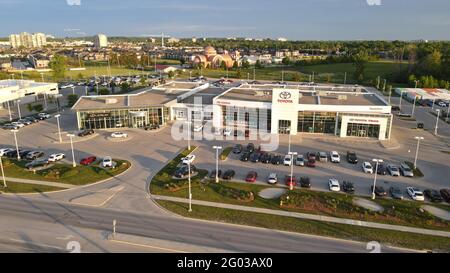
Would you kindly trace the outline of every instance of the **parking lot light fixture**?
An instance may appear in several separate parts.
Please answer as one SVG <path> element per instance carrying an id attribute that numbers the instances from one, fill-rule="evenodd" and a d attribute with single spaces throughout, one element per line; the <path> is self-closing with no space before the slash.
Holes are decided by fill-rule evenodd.
<path id="1" fill-rule="evenodd" d="M 375 162 L 375 169 L 374 182 L 372 192 L 372 198 L 374 201 L 375 197 L 375 191 L 377 176 L 378 167 L 379 163 L 381 163 L 384 161 L 381 159 L 374 159 L 371 161 Z"/>
<path id="2" fill-rule="evenodd" d="M 73 162 L 72 165 L 75 169 L 76 166 L 76 163 L 74 154 L 73 141 L 73 137 L 76 135 L 72 134 L 67 134 L 67 135 L 70 139 L 71 146 L 72 158 Z"/>
<path id="3" fill-rule="evenodd" d="M 186 125 L 187 123 L 188 128 L 187 132 L 188 134 L 187 139 L 188 137 L 188 148 L 189 152 L 191 150 L 191 146 L 190 142 L 191 138 L 191 122 L 189 121 L 185 121 Z"/>
<path id="4" fill-rule="evenodd" d="M 442 110 L 438 109 L 437 110 L 436 109 L 437 115 L 435 127 L 434 134 L 437 135 L 438 125 L 439 120 L 440 116 L 440 111 Z"/>
<path id="5" fill-rule="evenodd" d="M 191 168 L 190 161 L 188 161 L 188 178 L 189 194 L 189 207 L 188 212 L 192 212 L 192 200 L 191 183 Z"/>
<path id="6" fill-rule="evenodd" d="M 18 112 L 19 119 L 22 119 L 20 107 L 20 100 L 17 100 L 17 104 Z"/>
<path id="7" fill-rule="evenodd" d="M 0 156 L 0 167 L 2 176 L 3 184 L 4 188 L 7 188 L 7 184 L 6 182 L 3 166 L 2 159 Z"/>
<path id="8" fill-rule="evenodd" d="M 11 112 L 10 105 L 9 101 L 7 101 L 7 104 L 9 116 L 9 120 L 12 121 L 12 116 Z"/>
<path id="9" fill-rule="evenodd" d="M 420 141 L 424 139 L 424 137 L 416 136 L 415 139 L 417 139 L 417 144 L 415 156 L 414 163 L 414 169 L 416 169 L 417 165 L 418 154 L 419 150 Z"/>
<path id="10" fill-rule="evenodd" d="M 412 110 L 411 115 L 411 117 L 414 117 L 415 108 L 417 97 L 418 96 L 415 96 L 413 102 Z"/>
<path id="11" fill-rule="evenodd" d="M 290 157 L 291 161 L 291 165 L 290 163 L 291 171 L 290 170 L 291 179 L 293 180 L 293 167 L 294 163 L 293 160 L 295 155 L 297 155 L 297 153 L 295 152 L 289 152 L 289 154 L 291 158 Z M 290 190 L 293 190 L 294 188 L 293 181 L 292 182 L 291 180 L 290 186 Z"/>
<path id="12" fill-rule="evenodd" d="M 17 134 L 18 130 L 10 130 L 13 132 L 16 148 L 17 156 L 17 160 L 21 161 L 19 160 L 21 159 L 20 156 L 19 151 L 17 138 Z"/>
<path id="13" fill-rule="evenodd" d="M 218 167 L 219 157 L 219 150 L 223 149 L 222 148 L 221 146 L 213 146 L 213 149 L 217 150 L 216 151 L 216 169 L 215 182 L 218 183 L 219 183 Z"/>
<path id="14" fill-rule="evenodd" d="M 59 137 L 59 142 L 62 143 L 62 139 L 60 127 L 60 121 L 59 119 L 61 115 L 60 114 L 56 114 L 55 116 L 57 120 L 57 124 Z"/>

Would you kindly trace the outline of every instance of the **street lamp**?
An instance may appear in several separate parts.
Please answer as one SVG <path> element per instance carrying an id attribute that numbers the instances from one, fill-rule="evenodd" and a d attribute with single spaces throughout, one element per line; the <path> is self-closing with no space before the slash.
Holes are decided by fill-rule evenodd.
<path id="1" fill-rule="evenodd" d="M 17 104 L 19 119 L 23 118 L 21 116 L 20 104 L 20 100 L 17 100 Z"/>
<path id="2" fill-rule="evenodd" d="M 375 170 L 374 182 L 372 192 L 372 198 L 374 201 L 375 197 L 375 191 L 377 175 L 378 167 L 379 163 L 381 163 L 384 161 L 381 159 L 373 159 L 372 161 L 376 163 Z"/>
<path id="3" fill-rule="evenodd" d="M 191 132 L 190 128 L 191 124 L 190 121 L 189 121 L 184 122 L 188 125 L 188 150 L 191 150 L 191 146 L 190 142 L 191 138 Z"/>
<path id="4" fill-rule="evenodd" d="M 437 118 L 436 121 L 434 134 L 437 135 L 438 125 L 440 115 L 440 111 L 442 110 L 438 109 L 436 110 L 437 114 Z"/>
<path id="5" fill-rule="evenodd" d="M 191 168 L 190 164 L 191 164 L 189 160 L 188 162 L 188 178 L 189 194 L 189 207 L 188 212 L 192 212 L 192 200 L 191 183 Z"/>
<path id="6" fill-rule="evenodd" d="M 417 97 L 418 96 L 415 96 L 413 102 L 412 110 L 411 117 L 414 117 L 415 108 Z"/>
<path id="7" fill-rule="evenodd" d="M 73 163 L 72 164 L 74 168 L 76 167 L 76 163 L 74 154 L 73 141 L 73 137 L 76 135 L 72 134 L 67 134 L 67 135 L 70 139 L 71 146 L 72 156 Z"/>
<path id="8" fill-rule="evenodd" d="M 415 156 L 414 165 L 414 169 L 416 169 L 417 165 L 418 154 L 419 150 L 420 141 L 424 139 L 424 137 L 422 137 L 416 136 L 415 139 L 417 139 L 417 144 Z"/>
<path id="9" fill-rule="evenodd" d="M 7 101 L 7 105 L 9 114 L 9 118 L 11 122 L 12 120 L 12 116 L 11 112 L 10 105 L 9 101 Z"/>
<path id="10" fill-rule="evenodd" d="M 216 151 L 216 169 L 215 182 L 218 183 L 219 183 L 218 167 L 219 157 L 219 150 L 223 149 L 222 148 L 221 146 L 213 146 L 213 149 L 217 150 Z"/>
<path id="11" fill-rule="evenodd" d="M 57 120 L 57 124 L 59 137 L 59 141 L 61 144 L 62 140 L 60 126 L 60 121 L 59 119 L 61 115 L 60 114 L 56 114 L 55 116 Z"/>
<path id="12" fill-rule="evenodd" d="M 288 155 L 291 151 L 291 129 L 290 127 L 286 129 L 286 130 L 288 134 Z"/>
<path id="13" fill-rule="evenodd" d="M 7 187 L 5 176 L 3 166 L 2 159 L 0 156 L 0 167 L 2 175 L 3 184 L 4 188 L 8 188 Z"/>
<path id="14" fill-rule="evenodd" d="M 74 86 L 70 87 L 72 88 L 72 94 L 75 94 L 75 87 Z"/>
<path id="15" fill-rule="evenodd" d="M 404 90 L 403 92 L 403 90 L 399 91 L 401 92 L 400 97 L 399 108 L 400 114 L 401 112 L 402 98 Z"/>
<path id="16" fill-rule="evenodd" d="M 294 163 L 293 160 L 295 155 L 297 155 L 297 153 L 295 152 L 289 152 L 289 154 L 291 158 L 291 162 L 290 166 L 291 168 L 290 173 L 291 181 L 290 186 L 290 190 L 293 190 L 294 189 L 294 185 L 292 184 L 294 184 L 292 180 L 293 180 L 293 167 Z"/>
<path id="17" fill-rule="evenodd" d="M 21 158 L 20 157 L 18 145 L 17 138 L 17 134 L 18 130 L 10 130 L 12 131 L 14 135 L 15 145 L 16 145 L 17 159 L 20 161 Z"/>

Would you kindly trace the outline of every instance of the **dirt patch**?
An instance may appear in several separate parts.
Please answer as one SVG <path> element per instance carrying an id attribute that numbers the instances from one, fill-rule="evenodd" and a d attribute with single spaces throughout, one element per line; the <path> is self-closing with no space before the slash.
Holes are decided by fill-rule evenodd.
<path id="1" fill-rule="evenodd" d="M 384 210 L 383 207 L 376 203 L 362 198 L 354 198 L 352 202 L 356 205 L 372 211 L 378 212 L 382 212 Z"/>
<path id="2" fill-rule="evenodd" d="M 427 205 L 425 205 L 421 207 L 423 208 L 423 209 L 434 216 L 447 221 L 450 221 L 450 212 L 442 209 Z"/>
<path id="3" fill-rule="evenodd" d="M 266 199 L 275 199 L 280 197 L 284 194 L 285 194 L 287 190 L 282 188 L 269 188 L 267 189 L 261 190 L 258 195 L 263 198 Z"/>

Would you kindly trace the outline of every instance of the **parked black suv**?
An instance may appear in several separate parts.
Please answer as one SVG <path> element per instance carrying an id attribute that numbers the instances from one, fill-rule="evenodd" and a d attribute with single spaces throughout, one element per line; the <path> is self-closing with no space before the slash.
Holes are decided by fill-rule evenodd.
<path id="1" fill-rule="evenodd" d="M 235 171 L 230 169 L 230 170 L 225 171 L 225 172 L 222 177 L 222 179 L 226 180 L 230 180 L 233 179 L 234 175 L 235 175 Z"/>
<path id="2" fill-rule="evenodd" d="M 235 154 L 240 154 L 242 152 L 243 148 L 244 147 L 240 144 L 237 144 L 233 147 L 232 152 Z"/>
<path id="3" fill-rule="evenodd" d="M 255 151 L 255 145 L 253 143 L 249 143 L 246 147 L 246 150 L 245 151 L 249 153 L 251 153 Z"/>
<path id="4" fill-rule="evenodd" d="M 348 181 L 343 181 L 343 191 L 349 193 L 354 193 L 355 190 L 354 185 L 352 182 Z"/>
<path id="5" fill-rule="evenodd" d="M 188 165 L 184 165 L 176 169 L 174 176 L 178 178 L 182 178 L 188 175 L 189 171 L 189 167 Z M 190 169 L 191 175 L 196 172 L 196 167 L 194 165 L 190 165 Z"/>
<path id="6" fill-rule="evenodd" d="M 442 196 L 441 195 L 438 191 L 430 189 L 427 189 L 423 192 L 425 196 L 433 202 L 442 202 L 443 200 Z"/>
<path id="7" fill-rule="evenodd" d="M 241 155 L 240 160 L 244 162 L 248 161 L 250 157 L 250 153 L 249 152 L 245 152 Z"/>
<path id="8" fill-rule="evenodd" d="M 77 135 L 80 137 L 82 137 L 94 134 L 94 130 L 88 129 L 82 131 Z"/>
<path id="9" fill-rule="evenodd" d="M 310 188 L 311 186 L 310 178 L 308 177 L 301 177 L 300 180 L 300 185 L 301 187 Z"/>

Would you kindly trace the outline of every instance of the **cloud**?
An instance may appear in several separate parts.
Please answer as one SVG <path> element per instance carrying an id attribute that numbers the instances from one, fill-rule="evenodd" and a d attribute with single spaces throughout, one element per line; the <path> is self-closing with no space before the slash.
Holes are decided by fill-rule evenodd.
<path id="1" fill-rule="evenodd" d="M 382 5 L 382 4 L 381 0 L 366 0 L 367 4 L 370 6 L 378 6 Z"/>
<path id="2" fill-rule="evenodd" d="M 81 4 L 81 0 L 66 0 L 67 4 L 71 6 L 80 6 Z"/>

